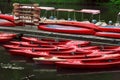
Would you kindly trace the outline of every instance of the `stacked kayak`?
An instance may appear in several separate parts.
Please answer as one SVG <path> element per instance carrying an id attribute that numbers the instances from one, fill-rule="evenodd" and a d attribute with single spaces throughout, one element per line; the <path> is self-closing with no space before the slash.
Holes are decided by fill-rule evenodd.
<path id="1" fill-rule="evenodd" d="M 39 39 L 37 38 L 26 37 L 22 37 L 22 41 L 10 41 L 9 44 L 7 44 L 3 45 L 4 48 L 8 50 L 8 52 L 9 52 L 13 55 L 21 55 L 26 56 L 26 54 L 29 53 L 27 56 L 28 57 L 39 57 L 43 55 L 37 55 L 39 52 L 45 52 L 50 54 L 47 56 L 52 56 L 56 54 L 59 54 L 72 55 L 71 53 L 76 51 L 76 50 L 78 46 L 78 45 L 82 47 L 82 46 L 86 46 L 90 44 L 90 42 L 88 41 L 80 41 L 64 40 L 60 39 L 58 40 L 46 38 Z M 34 52 L 34 56 L 29 56 L 31 52 L 32 55 Z M 35 54 L 36 52 L 37 54 Z"/>
<path id="2" fill-rule="evenodd" d="M 15 23 L 14 20 L 14 16 L 13 15 L 1 14 L 0 15 L 0 26 L 12 27 L 19 26 L 23 26 L 23 23 Z"/>
<path id="3" fill-rule="evenodd" d="M 0 14 L 0 26 L 15 27 L 16 26 L 14 22 L 14 17 L 10 15 Z"/>

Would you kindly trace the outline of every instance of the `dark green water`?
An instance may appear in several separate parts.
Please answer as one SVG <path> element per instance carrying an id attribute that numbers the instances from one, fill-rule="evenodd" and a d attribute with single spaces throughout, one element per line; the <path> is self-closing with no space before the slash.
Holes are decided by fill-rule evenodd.
<path id="1" fill-rule="evenodd" d="M 119 80 L 120 78 L 120 73 L 119 71 L 115 72 L 108 72 L 108 71 L 104 73 L 93 73 L 85 74 L 87 73 L 82 73 L 79 71 L 74 71 L 70 70 L 63 72 L 65 71 L 59 71 L 59 72 L 54 68 L 50 66 L 36 65 L 31 59 L 27 59 L 23 57 L 17 57 L 9 55 L 9 53 L 2 47 L 0 47 L 0 80 Z M 111 20 L 115 21 L 116 20 L 116 16 L 119 11 L 113 7 L 109 5 L 79 5 L 61 4 L 42 4 L 39 6 L 52 6 L 56 8 L 71 8 L 76 9 L 76 10 L 85 8 L 94 9 L 100 9 L 101 11 L 101 19 L 107 21 Z M 4 13 L 11 13 L 12 9 L 12 2 L 11 4 L 4 2 L 0 2 L 0 10 Z M 67 13 L 62 13 L 61 12 L 60 17 L 66 18 Z M 77 20 L 79 20 L 81 19 L 81 15 L 82 14 L 78 13 L 75 15 L 77 16 Z M 72 17 L 72 14 L 71 15 Z"/>

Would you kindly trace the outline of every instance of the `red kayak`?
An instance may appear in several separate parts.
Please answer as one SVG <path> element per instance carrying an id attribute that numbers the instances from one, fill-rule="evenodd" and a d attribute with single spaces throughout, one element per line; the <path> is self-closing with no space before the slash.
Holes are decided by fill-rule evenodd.
<path id="1" fill-rule="evenodd" d="M 39 40 L 50 42 L 68 42 L 72 40 L 61 39 L 58 39 L 46 38 L 42 38 Z"/>
<path id="2" fill-rule="evenodd" d="M 7 33 L 1 32 L 0 35 L 0 37 L 16 37 L 17 35 L 18 34 L 11 33 Z"/>
<path id="3" fill-rule="evenodd" d="M 112 48 L 104 48 L 103 50 L 109 51 L 107 50 L 118 51 L 119 53 L 120 49 L 120 46 L 115 46 Z"/>
<path id="4" fill-rule="evenodd" d="M 4 47 L 4 48 L 8 50 L 11 49 L 20 49 L 18 50 L 23 49 L 32 49 L 32 47 L 23 47 L 19 45 L 10 44 L 6 44 L 2 46 Z"/>
<path id="5" fill-rule="evenodd" d="M 14 17 L 10 15 L 4 14 L 0 14 L 0 19 L 4 19 L 10 21 L 10 22 L 14 22 Z"/>
<path id="6" fill-rule="evenodd" d="M 56 49 L 56 47 L 51 45 L 50 46 L 46 45 L 42 45 L 39 47 L 38 47 L 34 46 L 36 47 L 24 46 L 11 44 L 7 44 L 2 46 L 4 47 L 4 48 L 8 50 L 11 49 L 20 49 L 18 50 L 23 49 L 31 49 L 32 50 L 33 49 L 35 51 L 52 51 Z"/>
<path id="7" fill-rule="evenodd" d="M 77 40 L 73 40 L 69 42 L 65 45 L 69 45 L 67 46 L 71 45 L 69 46 L 74 45 L 80 47 L 82 47 L 90 45 L 91 42 L 89 41 L 77 41 L 79 40 L 75 41 Z"/>
<path id="8" fill-rule="evenodd" d="M 54 54 L 51 54 L 51 56 L 53 56 L 64 59 L 82 59 L 91 58 L 100 57 L 106 54 L 117 54 L 119 52 L 113 51 L 103 51 L 95 50 L 91 50 L 91 52 L 87 53 L 76 52 L 72 52 L 68 54 L 61 54 L 63 53 L 59 54 L 61 53 L 57 54 L 58 53 Z"/>
<path id="9" fill-rule="evenodd" d="M 10 43 L 14 45 L 18 45 L 28 47 L 38 47 L 40 45 L 38 44 L 31 44 L 30 42 L 26 42 L 20 41 L 22 42 L 18 41 L 10 41 Z"/>
<path id="10" fill-rule="evenodd" d="M 52 57 L 43 57 L 33 58 L 34 61 L 39 64 L 39 63 L 42 64 L 40 63 L 44 64 L 47 64 L 54 65 L 56 61 L 57 62 L 62 62 L 70 60 L 71 60 L 73 59 L 62 59 L 54 56 Z M 91 58 L 79 59 L 74 59 L 74 60 L 78 60 L 91 61 L 105 60 L 110 59 L 116 59 L 120 58 L 120 54 L 106 54 L 108 55 L 104 55 L 100 57 Z"/>
<path id="11" fill-rule="evenodd" d="M 58 41 L 50 39 L 51 40 L 45 39 L 40 39 L 29 37 L 22 37 L 22 41 L 26 41 L 39 44 L 44 45 L 63 45 L 69 42 L 71 40 L 60 40 Z"/>
<path id="12" fill-rule="evenodd" d="M 68 21 L 64 22 L 60 22 L 57 24 L 64 25 L 74 26 L 86 28 L 90 29 L 99 30 L 98 27 L 99 29 L 99 27 L 92 23 L 86 23 L 74 21 Z"/>
<path id="13" fill-rule="evenodd" d="M 5 37 L 1 36 L 0 39 L 1 44 L 2 42 L 6 42 L 12 40 L 14 38 L 12 37 Z"/>
<path id="14" fill-rule="evenodd" d="M 14 24 L 14 23 L 7 20 L 0 19 L 0 26 L 13 27 L 17 26 Z"/>
<path id="15" fill-rule="evenodd" d="M 41 64 L 45 64 L 54 65 L 56 61 L 57 62 L 61 61 L 60 62 L 62 61 L 66 61 L 66 59 L 62 59 L 55 57 L 37 57 L 39 58 L 34 58 L 32 59 L 36 62 L 34 63 Z"/>
<path id="16" fill-rule="evenodd" d="M 105 60 L 99 60 L 95 61 L 91 60 L 93 61 L 89 60 L 88 61 L 84 60 L 70 60 L 63 62 L 56 62 L 56 66 L 59 68 L 73 68 L 86 69 L 101 69 L 114 68 L 120 67 L 120 59 L 107 59 Z"/>
<path id="17" fill-rule="evenodd" d="M 72 45 L 68 46 L 69 45 L 57 45 L 55 50 L 53 51 L 63 51 L 76 49 L 76 46 Z"/>
<path id="18" fill-rule="evenodd" d="M 65 50 L 59 51 L 50 51 L 50 54 L 72 54 L 73 52 L 73 55 L 76 50 L 76 48 L 72 48 L 74 49 Z"/>
<path id="19" fill-rule="evenodd" d="M 80 48 L 79 49 L 77 48 L 75 53 L 77 54 L 81 53 L 79 54 L 88 54 L 95 53 L 96 52 L 97 53 L 101 51 L 98 49 L 92 49 L 94 50 L 89 49 L 91 50 L 87 49 L 89 50 Z"/>
<path id="20" fill-rule="evenodd" d="M 77 50 L 81 49 L 80 50 L 82 49 L 87 50 L 94 50 L 102 48 L 99 46 L 86 46 L 84 47 L 78 47 Z"/>
<path id="21" fill-rule="evenodd" d="M 85 54 L 78 54 L 70 53 L 72 54 L 68 53 L 70 54 L 50 54 L 50 56 L 54 56 L 62 59 L 80 59 L 93 58 L 103 56 L 99 54 L 89 54 L 91 55 L 87 54 L 89 55 Z"/>
<path id="22" fill-rule="evenodd" d="M 16 50 L 12 49 L 8 51 L 10 52 L 9 53 L 13 55 L 19 55 L 29 57 L 42 57 L 49 56 L 49 52 L 43 51 L 33 51 L 29 49 L 26 49 L 22 50 L 24 49 L 20 50 Z"/>
<path id="23" fill-rule="evenodd" d="M 120 39 L 120 33 L 110 32 L 97 32 L 96 31 L 95 36 L 99 36 L 103 37 L 112 38 Z"/>
<path id="24" fill-rule="evenodd" d="M 92 29 L 83 28 L 75 26 L 71 26 L 59 25 L 41 25 L 39 26 L 38 27 L 39 30 L 43 30 L 51 32 L 63 33 L 74 34 L 79 34 L 92 35 L 96 32 Z"/>
<path id="25" fill-rule="evenodd" d="M 109 25 L 111 26 L 101 27 L 99 27 L 100 32 L 101 31 L 108 32 L 114 32 L 119 33 L 120 32 L 120 28 L 119 27 L 113 26 Z"/>
<path id="26" fill-rule="evenodd" d="M 120 58 L 120 54 L 118 53 L 114 54 L 105 54 L 99 57 L 93 58 L 81 59 L 78 60 L 91 61 L 98 61 L 102 60 L 115 59 L 119 59 Z"/>

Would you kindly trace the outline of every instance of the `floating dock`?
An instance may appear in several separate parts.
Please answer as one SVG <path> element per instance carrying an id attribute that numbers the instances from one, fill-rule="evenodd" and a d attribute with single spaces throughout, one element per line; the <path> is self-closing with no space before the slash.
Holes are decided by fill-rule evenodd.
<path id="1" fill-rule="evenodd" d="M 6 32 L 10 32 L 19 34 L 23 34 L 23 36 L 24 36 L 39 37 L 37 38 L 41 37 L 45 37 L 56 38 L 60 39 L 58 38 L 66 39 L 79 40 L 92 41 L 92 43 L 103 45 L 120 45 L 120 39 L 106 38 L 102 37 L 98 37 L 90 35 L 84 35 L 72 34 L 58 33 L 45 31 L 39 30 L 38 31 L 37 26 L 24 26 L 10 27 L 4 27 L 0 26 L 0 31 Z"/>

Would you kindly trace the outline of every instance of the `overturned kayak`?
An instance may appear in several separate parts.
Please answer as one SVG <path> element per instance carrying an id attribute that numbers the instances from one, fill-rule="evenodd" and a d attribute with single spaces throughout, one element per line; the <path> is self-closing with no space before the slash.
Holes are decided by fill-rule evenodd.
<path id="1" fill-rule="evenodd" d="M 10 15 L 4 14 L 0 14 L 0 19 L 9 20 L 7 21 L 14 22 L 14 17 Z"/>
<path id="2" fill-rule="evenodd" d="M 84 28 L 73 26 L 57 25 L 41 25 L 37 27 L 39 28 L 38 29 L 47 31 L 52 32 L 64 33 L 73 34 L 80 34 L 91 35 L 95 33 L 96 32 L 92 29 Z"/>
<path id="3" fill-rule="evenodd" d="M 12 22 L 8 21 L 9 20 L 0 19 L 0 26 L 13 27 L 17 26 Z"/>
<path id="4" fill-rule="evenodd" d="M 104 27 L 100 26 L 98 29 L 101 31 L 106 32 L 118 32 L 119 34 L 120 30 L 120 26 L 116 27 L 118 26 L 107 25 L 109 26 L 102 26 Z"/>
<path id="5" fill-rule="evenodd" d="M 66 21 L 64 22 L 60 22 L 57 24 L 64 25 L 75 26 L 85 28 L 97 30 L 100 30 L 98 29 L 99 27 L 92 23 L 79 22 L 75 21 Z"/>

